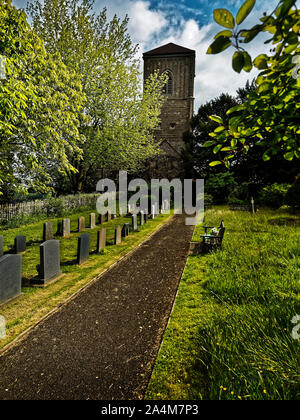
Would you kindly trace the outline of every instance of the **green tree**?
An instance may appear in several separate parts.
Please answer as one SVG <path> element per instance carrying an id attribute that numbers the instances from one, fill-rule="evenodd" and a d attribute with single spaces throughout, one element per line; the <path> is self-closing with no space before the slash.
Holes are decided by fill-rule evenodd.
<path id="1" fill-rule="evenodd" d="M 3 62 L 5 61 L 5 74 L 0 82 L 0 194 L 5 192 L 9 195 L 16 191 L 26 191 L 29 186 L 33 186 L 37 189 L 47 192 L 51 187 L 50 178 L 46 163 L 49 159 L 56 159 L 58 170 L 62 173 L 74 170 L 67 157 L 70 151 L 79 153 L 80 136 L 77 127 L 79 122 L 78 117 L 83 101 L 80 84 L 74 73 L 69 72 L 59 58 L 47 53 L 37 35 L 30 29 L 24 12 L 16 9 L 9 0 L 0 4 L 0 54 Z"/>
<path id="2" fill-rule="evenodd" d="M 254 66 L 262 71 L 256 79 L 257 88 L 249 94 L 247 101 L 229 110 L 230 119 L 227 125 L 220 116 L 210 116 L 213 120 L 219 123 L 219 127 L 210 134 L 213 140 L 208 145 L 222 153 L 222 158 L 211 163 L 212 166 L 223 162 L 229 168 L 229 161 L 235 157 L 238 152 L 247 153 L 251 144 L 256 144 L 262 146 L 262 158 L 266 161 L 279 154 L 289 161 L 300 157 L 299 136 L 300 79 L 297 73 L 300 48 L 299 44 L 300 24 L 300 12 L 296 6 L 296 0 L 280 0 L 274 11 L 269 16 L 265 13 L 258 24 L 247 30 L 240 29 L 240 25 L 252 10 L 255 4 L 255 0 L 246 0 L 237 13 L 236 19 L 227 9 L 215 9 L 214 14 L 215 21 L 225 28 L 215 36 L 215 40 L 208 49 L 207 54 L 217 54 L 233 45 L 236 49 L 232 61 L 233 69 L 239 73 L 243 70 L 249 72 Z M 269 32 L 272 36 L 264 44 L 272 43 L 270 55 L 260 54 L 253 61 L 249 53 L 241 46 L 250 42 L 261 32 Z"/>
<path id="3" fill-rule="evenodd" d="M 80 119 L 80 132 L 84 135 L 83 154 L 82 160 L 75 155 L 71 155 L 71 163 L 77 168 L 77 173 L 69 172 L 69 178 L 73 191 L 81 191 L 90 182 L 94 182 L 94 178 L 100 175 L 100 170 L 107 168 L 111 170 L 125 169 L 135 171 L 146 160 L 154 156 L 159 152 L 158 147 L 154 142 L 152 131 L 158 125 L 163 96 L 161 90 L 164 79 L 157 74 L 146 81 L 143 94 L 138 60 L 136 58 L 137 46 L 133 45 L 127 32 L 128 16 L 122 21 L 116 16 L 108 23 L 106 8 L 97 16 L 93 11 L 93 2 L 86 0 L 46 0 L 42 3 L 38 0 L 29 1 L 28 9 L 32 17 L 34 30 L 43 38 L 46 49 L 51 52 L 58 52 L 68 69 L 75 71 L 80 79 L 87 99 L 84 108 L 88 120 Z"/>

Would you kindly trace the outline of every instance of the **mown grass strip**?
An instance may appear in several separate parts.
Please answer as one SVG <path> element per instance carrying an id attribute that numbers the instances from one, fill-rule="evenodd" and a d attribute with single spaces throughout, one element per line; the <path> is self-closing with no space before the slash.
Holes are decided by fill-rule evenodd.
<path id="1" fill-rule="evenodd" d="M 249 399 L 286 400 L 299 399 L 300 367 L 299 341 L 292 338 L 291 333 L 294 326 L 291 321 L 296 314 L 300 314 L 299 249 L 299 217 L 276 211 L 264 210 L 253 216 L 245 212 L 233 212 L 223 208 L 217 208 L 206 212 L 205 224 L 217 226 L 223 218 L 226 228 L 223 249 L 209 255 L 189 256 L 169 324 L 165 333 L 162 346 L 145 397 L 147 399 Z M 193 240 L 198 240 L 203 228 L 196 227 Z"/>
<path id="2" fill-rule="evenodd" d="M 107 229 L 107 239 L 108 245 L 104 251 L 99 255 L 92 253 L 88 261 L 79 267 L 75 263 L 78 236 L 82 233 L 76 232 L 78 216 L 85 215 L 87 219 L 89 212 L 71 215 L 71 224 L 72 236 L 61 240 L 61 254 L 62 270 L 65 275 L 44 289 L 29 287 L 22 288 L 23 295 L 14 301 L 0 307 L 0 314 L 5 317 L 7 324 L 6 339 L 0 341 L 0 348 L 4 347 L 18 336 L 67 299 L 117 261 L 132 250 L 153 233 L 173 215 L 161 215 L 145 224 L 139 227 L 139 231 L 131 234 L 118 245 L 113 246 L 113 240 L 114 230 L 116 226 L 130 221 L 130 218 L 120 217 L 97 227 L 92 230 L 87 228 L 85 232 L 91 233 L 91 251 L 96 249 L 97 230 L 103 227 Z M 43 222 L 9 230 L 4 232 L 6 246 L 13 243 L 14 237 L 18 234 L 25 234 L 29 240 L 30 245 L 23 257 L 23 277 L 27 279 L 36 275 L 36 266 L 39 262 L 39 246 L 42 240 Z"/>

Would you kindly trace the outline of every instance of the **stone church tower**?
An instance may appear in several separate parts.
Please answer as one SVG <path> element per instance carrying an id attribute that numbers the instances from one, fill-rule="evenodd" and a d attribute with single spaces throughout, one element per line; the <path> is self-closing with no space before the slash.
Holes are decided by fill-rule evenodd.
<path id="1" fill-rule="evenodd" d="M 183 133 L 190 130 L 190 120 L 193 114 L 194 96 L 195 58 L 195 51 L 172 43 L 165 45 L 144 53 L 143 55 L 144 63 L 144 80 L 156 70 L 161 73 L 167 73 L 168 77 L 168 81 L 164 89 L 166 100 L 162 108 L 161 121 L 161 126 L 155 131 L 155 137 L 160 144 L 163 151 L 164 155 L 151 163 L 151 175 L 160 178 L 167 178 L 182 177 L 183 173 L 181 159 L 181 151 L 184 146 L 182 138 Z"/>

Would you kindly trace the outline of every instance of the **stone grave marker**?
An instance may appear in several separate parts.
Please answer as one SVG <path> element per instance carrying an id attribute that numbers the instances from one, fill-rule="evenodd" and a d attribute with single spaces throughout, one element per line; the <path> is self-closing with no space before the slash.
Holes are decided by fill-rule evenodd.
<path id="1" fill-rule="evenodd" d="M 122 238 L 121 233 L 122 233 L 121 226 L 118 225 L 115 229 L 114 244 L 116 245 L 120 243 L 121 243 L 121 236 Z"/>
<path id="2" fill-rule="evenodd" d="M 99 224 L 101 224 L 105 223 L 105 215 L 103 214 L 99 214 L 98 216 L 98 220 Z"/>
<path id="3" fill-rule="evenodd" d="M 0 236 L 0 257 L 4 256 L 3 255 L 4 241 L 4 240 L 3 236 Z"/>
<path id="4" fill-rule="evenodd" d="M 40 245 L 40 255 L 39 278 L 39 283 L 45 284 L 50 281 L 58 277 L 62 274 L 60 267 L 60 245 L 59 240 L 48 240 Z"/>
<path id="5" fill-rule="evenodd" d="M 108 209 L 107 214 L 107 222 L 111 221 L 111 213 Z"/>
<path id="6" fill-rule="evenodd" d="M 144 216 L 145 216 L 143 211 L 140 211 L 140 225 L 142 226 L 144 223 Z"/>
<path id="7" fill-rule="evenodd" d="M 57 222 L 57 228 L 56 235 L 61 236 L 62 236 L 62 221 L 60 220 L 58 221 Z"/>
<path id="8" fill-rule="evenodd" d="M 1 304 L 9 300 L 17 297 L 21 294 L 22 272 L 22 255 L 14 255 L 8 254 L 0 258 L 0 302 Z"/>
<path id="9" fill-rule="evenodd" d="M 122 237 L 125 237 L 129 235 L 129 223 L 125 223 L 122 228 Z"/>
<path id="10" fill-rule="evenodd" d="M 148 215 L 146 211 L 144 215 L 144 219 L 145 225 L 148 221 Z"/>
<path id="11" fill-rule="evenodd" d="M 77 259 L 77 263 L 80 265 L 86 261 L 87 261 L 89 257 L 90 243 L 90 235 L 88 234 L 82 234 L 78 239 Z"/>
<path id="12" fill-rule="evenodd" d="M 71 232 L 70 225 L 70 219 L 68 218 L 66 218 L 62 220 L 62 236 L 64 237 L 69 236 Z"/>
<path id="13" fill-rule="evenodd" d="M 137 219 L 137 215 L 135 214 L 133 215 L 132 216 L 132 229 L 133 231 L 137 231 L 138 230 Z"/>
<path id="14" fill-rule="evenodd" d="M 54 239 L 53 238 L 53 223 L 50 221 L 46 222 L 45 222 L 43 226 L 43 242 Z"/>
<path id="15" fill-rule="evenodd" d="M 106 247 L 106 229 L 102 229 L 97 232 L 97 248 L 96 252 L 98 253 Z"/>
<path id="16" fill-rule="evenodd" d="M 96 227 L 96 223 L 95 220 L 96 216 L 95 213 L 91 213 L 90 216 L 90 229 L 94 229 Z"/>
<path id="17" fill-rule="evenodd" d="M 14 247 L 16 255 L 17 254 L 22 253 L 26 251 L 26 236 L 22 235 L 20 235 L 15 238 Z"/>
<path id="18" fill-rule="evenodd" d="M 85 218 L 86 217 L 83 216 L 79 217 L 78 222 L 78 232 L 79 232 L 85 229 Z"/>
<path id="19" fill-rule="evenodd" d="M 151 208 L 151 214 L 153 220 L 155 217 L 155 205 L 152 205 Z"/>

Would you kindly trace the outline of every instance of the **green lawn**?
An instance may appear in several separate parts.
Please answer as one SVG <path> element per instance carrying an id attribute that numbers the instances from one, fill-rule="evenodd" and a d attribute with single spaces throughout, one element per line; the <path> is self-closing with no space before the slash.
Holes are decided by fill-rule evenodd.
<path id="1" fill-rule="evenodd" d="M 152 376 L 145 399 L 267 399 L 300 399 L 300 361 L 299 342 L 290 336 L 294 325 L 290 322 L 294 315 L 300 314 L 299 248 L 299 218 L 280 211 L 261 210 L 254 216 L 245 212 L 234 212 L 220 207 L 206 212 L 204 224 L 218 226 L 222 218 L 226 228 L 222 250 L 208 255 L 189 256 L 174 308 Z M 198 240 L 203 231 L 203 227 L 196 227 L 193 240 Z"/>
<path id="2" fill-rule="evenodd" d="M 103 271 L 117 261 L 144 240 L 160 226 L 169 219 L 170 215 L 160 215 L 153 220 L 148 219 L 148 223 L 138 227 L 140 231 L 132 233 L 127 237 L 122 239 L 122 244 L 113 245 L 115 227 L 131 221 L 131 217 L 119 217 L 96 227 L 94 230 L 88 229 L 83 231 L 91 234 L 91 252 L 89 260 L 79 267 L 76 263 L 77 247 L 78 236 L 84 232 L 77 233 L 77 222 L 79 216 L 86 216 L 86 227 L 89 222 L 90 210 L 69 216 L 71 220 L 71 237 L 60 239 L 61 259 L 61 267 L 64 275 L 55 282 L 45 288 L 27 287 L 22 288 L 23 295 L 14 301 L 0 307 L 0 314 L 6 318 L 7 324 L 7 338 L 0 341 L 0 349 L 6 345 L 52 310 L 92 280 Z M 22 276 L 25 281 L 37 275 L 36 265 L 39 264 L 39 247 L 42 242 L 43 222 L 33 224 L 0 232 L 4 237 L 4 252 L 9 252 L 10 248 L 14 243 L 15 235 L 26 235 L 27 241 L 27 250 L 23 257 L 23 272 Z M 102 227 L 107 229 L 107 247 L 99 255 L 95 253 L 97 238 L 97 231 Z M 58 219 L 52 219 L 55 233 Z"/>

